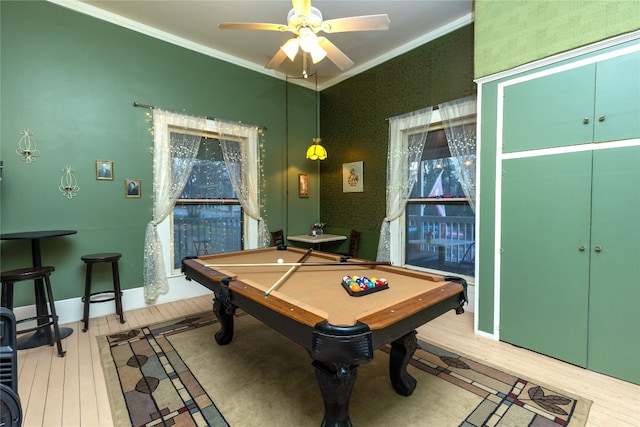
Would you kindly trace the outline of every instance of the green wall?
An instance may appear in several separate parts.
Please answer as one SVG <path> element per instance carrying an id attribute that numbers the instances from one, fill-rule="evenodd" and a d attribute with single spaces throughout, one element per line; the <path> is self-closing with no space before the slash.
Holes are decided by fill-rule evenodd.
<path id="1" fill-rule="evenodd" d="M 635 30 L 640 29 L 640 2 L 632 0 L 475 0 L 475 78 L 483 77 L 562 52 Z"/>
<path id="2" fill-rule="evenodd" d="M 320 164 L 322 180 L 320 189 L 321 197 L 320 219 L 330 227 L 354 228 L 366 232 L 378 233 L 385 215 L 387 150 L 388 144 L 388 118 L 473 94 L 476 89 L 473 80 L 473 25 L 468 25 L 321 92 L 321 133 L 324 145 L 328 151 L 328 158 Z M 354 161 L 364 161 L 364 193 L 342 193 L 342 163 Z M 372 236 L 359 251 L 375 258 L 378 241 Z"/>
<path id="3" fill-rule="evenodd" d="M 146 109 L 133 107 L 134 102 L 266 127 L 264 150 L 264 173 L 266 181 L 265 216 L 270 229 L 287 229 L 290 225 L 307 223 L 305 212 L 318 212 L 317 165 L 305 159 L 304 154 L 315 132 L 315 98 L 313 91 L 194 52 L 46 2 L 38 1 L 1 1 L 0 5 L 1 23 L 1 157 L 4 167 L 0 190 L 0 229 L 3 233 L 50 229 L 75 229 L 79 234 L 43 241 L 43 262 L 57 267 L 52 279 L 57 300 L 80 296 L 84 281 L 84 265 L 79 258 L 84 254 L 98 252 L 122 252 L 121 279 L 124 289 L 141 286 L 145 227 L 151 217 L 152 143 Z M 2 270 L 31 265 L 29 242 L 4 240 L 0 245 Z M 41 157 L 27 165 L 16 153 L 22 129 L 30 128 Z M 74 169 L 80 190 L 76 197 L 67 200 L 58 189 L 63 168 L 68 165 Z M 115 177 L 113 181 L 95 181 L 95 160 L 113 160 Z M 297 197 L 297 175 L 298 171 L 311 174 L 313 196 L 304 200 Z M 142 198 L 125 199 L 124 178 L 142 179 Z M 16 294 L 15 306 L 32 304 L 32 288 Z M 106 269 L 101 278 L 110 280 Z"/>

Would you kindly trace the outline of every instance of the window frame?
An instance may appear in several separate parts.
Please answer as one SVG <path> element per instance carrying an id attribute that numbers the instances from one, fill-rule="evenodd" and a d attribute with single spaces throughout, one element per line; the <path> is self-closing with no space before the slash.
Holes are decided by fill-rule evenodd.
<path id="1" fill-rule="evenodd" d="M 185 129 L 181 128 L 180 131 L 185 133 L 196 132 L 210 138 L 220 139 L 235 140 L 242 144 L 248 144 L 248 152 L 252 154 L 255 158 L 259 158 L 259 137 L 257 128 L 245 126 L 233 126 L 223 135 L 214 120 L 207 119 L 203 131 Z M 173 209 L 172 213 L 165 218 L 157 227 L 163 251 L 165 267 L 167 277 L 175 277 L 183 275 L 180 269 L 173 269 L 174 248 L 173 245 L 174 238 L 173 221 Z M 259 238 L 259 221 L 250 217 L 242 208 L 242 221 L 243 225 L 242 234 L 242 250 L 258 248 Z M 258 182 L 259 171 L 257 162 L 248 162 L 255 166 L 249 172 L 252 176 L 251 178 Z M 162 129 L 167 132 L 175 131 L 179 124 L 177 123 L 168 123 L 167 129 Z"/>
<path id="2" fill-rule="evenodd" d="M 406 213 L 408 205 L 412 203 L 443 204 L 457 204 L 461 203 L 462 199 L 439 199 L 409 198 L 405 206 L 403 214 L 390 222 L 390 260 L 393 265 L 400 265 L 406 268 L 439 273 L 444 274 L 450 273 L 460 276 L 460 274 L 446 271 L 436 270 L 409 264 L 406 263 L 407 223 Z M 428 132 L 444 129 L 444 124 L 441 116 L 439 110 L 436 109 L 431 112 L 431 121 L 428 128 Z M 406 139 L 413 133 L 411 128 L 409 128 L 409 121 L 399 123 L 398 130 L 402 137 Z M 467 118 L 470 121 L 477 122 L 477 116 Z M 470 276 L 463 276 L 472 282 L 474 278 Z M 400 138 L 396 138 L 395 141 L 400 141 Z M 396 148 L 390 147 L 391 151 Z"/>

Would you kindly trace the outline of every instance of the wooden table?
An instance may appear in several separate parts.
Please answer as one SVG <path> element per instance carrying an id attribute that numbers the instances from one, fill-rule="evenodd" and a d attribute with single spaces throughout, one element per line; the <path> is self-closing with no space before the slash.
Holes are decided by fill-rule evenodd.
<path id="1" fill-rule="evenodd" d="M 220 321 L 220 330 L 214 335 L 218 344 L 225 345 L 231 343 L 234 332 L 234 314 L 236 307 L 241 309 L 304 347 L 312 358 L 324 403 L 325 413 L 322 425 L 337 427 L 351 426 L 348 413 L 348 406 L 358 367 L 373 360 L 375 350 L 391 343 L 390 366 L 390 380 L 397 393 L 408 397 L 416 387 L 416 381 L 407 371 L 406 367 L 417 347 L 416 328 L 452 309 L 461 314 L 466 297 L 466 284 L 465 280 L 447 281 L 443 276 L 358 260 L 340 262 L 340 255 L 315 251 L 277 288 L 266 296 L 266 292 L 293 268 L 287 263 L 298 263 L 308 250 L 283 246 L 204 256 L 183 260 L 183 270 L 187 279 L 196 281 L 214 292 L 214 312 Z M 355 275 L 388 279 L 388 289 L 358 297 L 351 296 L 340 284 L 344 275 Z M 278 264 L 277 259 L 282 259 L 284 263 Z"/>
<path id="2" fill-rule="evenodd" d="M 347 236 L 342 235 L 328 234 L 308 235 L 299 235 L 287 236 L 287 241 L 292 241 L 305 243 L 312 244 L 315 249 L 320 249 L 321 243 L 333 242 L 346 240 Z"/>
<path id="3" fill-rule="evenodd" d="M 0 240 L 31 240 L 31 246 L 32 262 L 34 267 L 42 267 L 42 258 L 40 240 L 47 238 L 59 237 L 76 234 L 77 230 L 43 230 L 41 231 L 35 231 L 0 234 Z M 50 329 L 47 331 L 42 328 L 31 334 L 20 336 L 17 340 L 17 349 L 23 349 L 34 348 L 49 344 L 51 333 Z M 35 299 L 36 311 L 38 316 L 44 316 L 48 315 L 48 310 L 46 300 L 44 293 L 44 283 L 42 279 L 36 279 L 35 288 Z M 68 337 L 73 332 L 72 328 L 65 327 L 59 329 L 61 339 Z M 39 320 L 38 323 L 47 323 L 43 320 Z"/>

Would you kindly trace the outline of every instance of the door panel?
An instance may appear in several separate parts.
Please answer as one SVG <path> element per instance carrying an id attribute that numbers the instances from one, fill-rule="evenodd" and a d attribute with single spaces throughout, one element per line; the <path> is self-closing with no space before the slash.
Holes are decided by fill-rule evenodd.
<path id="1" fill-rule="evenodd" d="M 504 161 L 502 196 L 500 295 L 500 339 L 539 352 L 582 366 L 586 366 L 589 269 L 589 243 L 591 192 L 591 152 L 579 152 Z M 581 252 L 580 245 L 586 247 Z"/>
<path id="2" fill-rule="evenodd" d="M 589 323 L 588 368 L 600 372 L 640 384 L 640 195 L 640 146 L 594 151 L 593 174 L 592 236 Z M 600 246 L 601 250 L 596 253 L 595 246 Z"/>
<path id="3" fill-rule="evenodd" d="M 507 153 L 588 143 L 593 142 L 593 123 L 595 87 L 595 63 L 532 80 L 505 87 L 504 100 L 503 152 Z M 590 119 L 587 124 L 583 123 L 584 118 Z"/>
<path id="4" fill-rule="evenodd" d="M 598 142 L 636 138 L 640 137 L 640 52 L 626 55 L 597 63 L 596 86 L 596 102 L 594 126 L 594 141 Z M 603 121 L 598 120 L 603 115 Z"/>

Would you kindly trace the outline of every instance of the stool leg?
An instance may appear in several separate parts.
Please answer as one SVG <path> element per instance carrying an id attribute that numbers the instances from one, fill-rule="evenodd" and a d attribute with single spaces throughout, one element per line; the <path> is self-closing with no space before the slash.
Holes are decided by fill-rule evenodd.
<path id="1" fill-rule="evenodd" d="M 92 264 L 88 263 L 86 266 L 86 270 L 85 289 L 83 301 L 84 302 L 83 313 L 83 319 L 84 326 L 82 330 L 84 332 L 88 331 L 89 325 L 89 312 L 91 293 Z"/>
<path id="2" fill-rule="evenodd" d="M 58 325 L 58 317 L 55 308 L 55 304 L 52 291 L 49 277 L 47 276 L 45 279 L 46 290 L 48 298 L 49 303 L 49 307 L 53 322 L 54 333 L 55 339 L 57 343 L 58 353 L 61 358 L 66 353 L 62 348 L 59 328 Z"/>
<path id="3" fill-rule="evenodd" d="M 119 279 L 119 275 L 118 262 L 114 261 L 112 264 L 112 270 L 114 286 L 115 303 L 116 307 L 116 312 L 119 316 L 120 320 L 120 323 L 126 323 L 123 315 L 122 300 L 122 293 Z"/>
<path id="4" fill-rule="evenodd" d="M 7 282 L 2 284 L 2 293 L 0 301 L 0 306 L 7 308 L 13 311 L 13 282 Z"/>
<path id="5" fill-rule="evenodd" d="M 48 323 L 46 320 L 49 315 L 49 311 L 47 308 L 47 301 L 45 281 L 43 278 L 38 278 L 34 280 L 34 288 L 36 311 L 38 317 L 37 324 L 42 325 Z M 44 332 L 49 345 L 53 345 L 54 340 L 51 332 L 51 328 L 47 326 L 43 326 L 40 330 Z"/>

